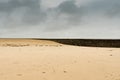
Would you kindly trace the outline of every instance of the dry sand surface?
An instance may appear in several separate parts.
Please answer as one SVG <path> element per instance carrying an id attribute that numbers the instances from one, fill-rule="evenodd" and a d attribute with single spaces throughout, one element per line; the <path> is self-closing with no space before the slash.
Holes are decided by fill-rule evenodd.
<path id="1" fill-rule="evenodd" d="M 28 40 L 20 39 L 22 40 L 1 39 L 0 42 L 0 80 L 120 80 L 120 48 L 109 48 L 83 47 L 75 46 L 63 45 L 55 42 L 42 40 Z"/>

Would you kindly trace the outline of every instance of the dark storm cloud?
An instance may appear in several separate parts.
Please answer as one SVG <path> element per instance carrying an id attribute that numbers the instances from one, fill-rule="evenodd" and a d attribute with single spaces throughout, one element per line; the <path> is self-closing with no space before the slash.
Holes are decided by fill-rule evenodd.
<path id="1" fill-rule="evenodd" d="M 51 9 L 55 12 L 57 13 L 52 16 L 52 17 L 56 17 L 54 18 L 59 21 L 59 18 L 62 18 L 62 16 L 64 16 L 63 19 L 69 24 L 74 25 L 79 25 L 79 23 L 83 22 L 84 16 L 88 16 L 88 19 L 91 16 L 97 16 L 98 18 L 100 17 L 96 15 L 105 15 L 105 17 L 118 17 L 120 13 L 120 1 L 118 0 L 92 0 L 89 2 L 85 4 L 78 6 L 76 5 L 76 1 L 74 0 L 66 0 L 59 4 L 57 7 Z M 49 19 L 49 17 L 47 18 L 46 16 L 50 14 L 52 12 L 48 10 L 45 12 L 43 12 L 41 6 L 41 1 L 39 0 L 8 0 L 4 1 L 1 1 L 0 4 L 0 14 L 6 18 L 8 20 L 9 17 L 11 21 L 13 19 L 15 20 L 19 18 L 20 18 L 21 24 L 33 25 L 38 24 L 41 22 L 46 21 L 46 18 Z M 62 24 L 62 21 L 59 22 Z M 12 14 L 12 18 L 11 16 Z M 16 16 L 13 16 L 14 15 Z"/>
<path id="2" fill-rule="evenodd" d="M 60 4 L 57 8 L 60 12 L 60 13 L 73 14 L 77 14 L 79 12 L 79 8 L 76 6 L 75 1 L 71 1 L 73 0 L 69 1 L 65 1 Z"/>
<path id="3" fill-rule="evenodd" d="M 112 16 L 112 17 L 120 15 L 120 0 L 97 0 L 99 1 L 94 1 L 86 5 L 84 5 L 84 9 L 87 11 L 89 12 L 87 13 L 91 13 L 96 15 L 96 13 L 105 14 L 107 16 Z"/>
<path id="4" fill-rule="evenodd" d="M 116 33 L 120 34 L 120 31 L 117 31 L 120 29 L 119 24 L 120 26 L 119 20 L 120 22 L 120 0 L 76 0 L 61 0 L 63 1 L 50 0 L 44 1 L 46 0 L 1 0 L 0 3 L 0 34 L 3 34 L 7 32 L 7 35 L 5 36 L 10 36 L 8 35 L 15 37 L 20 35 L 21 38 L 21 36 L 25 37 L 29 36 L 26 34 L 30 34 L 29 37 L 33 37 L 37 35 L 39 36 L 37 37 L 64 37 L 71 36 L 71 38 L 76 36 L 76 34 L 78 38 L 82 36 L 83 37 L 87 35 L 89 35 L 86 37 L 92 36 L 90 35 L 97 37 L 97 35 L 100 36 L 110 36 L 114 37 L 115 36 L 111 34 L 114 33 L 116 36 L 120 38 Z M 49 7 L 52 5 L 52 1 L 56 1 L 57 2 L 53 2 L 55 6 Z M 42 3 L 47 2 L 46 5 Z M 98 31 L 99 33 L 101 35 L 98 35 Z M 103 32 L 106 32 L 106 35 L 104 35 L 105 33 Z M 111 29 L 109 32 L 108 29 L 110 29 Z M 111 31 L 112 30 L 114 30 L 113 32 Z M 58 1 L 59 3 L 59 4 L 57 3 Z M 80 3 L 80 4 L 77 3 L 81 2 Z M 16 35 L 13 34 L 16 33 Z M 10 27 L 13 26 L 12 28 Z M 29 30 L 28 28 L 29 25 Z"/>
<path id="5" fill-rule="evenodd" d="M 46 28 L 48 29 L 46 30 L 50 31 L 63 30 L 72 28 L 74 26 L 75 28 L 75 25 L 79 25 L 79 22 L 81 22 L 81 19 L 83 15 L 83 12 L 81 7 L 79 7 L 76 5 L 74 0 L 68 0 L 64 1 L 57 6 L 58 7 L 48 9 L 48 16 L 50 12 L 51 13 L 54 12 L 53 16 L 52 14 L 53 22 L 51 23 L 55 23 L 50 26 Z"/>
<path id="6" fill-rule="evenodd" d="M 23 23 L 26 24 L 30 25 L 40 23 L 45 17 L 45 15 L 42 11 L 40 7 L 40 2 L 41 4 L 40 0 L 9 0 L 5 2 L 0 2 L 0 13 L 3 13 L 6 19 L 11 18 L 11 20 L 14 19 L 16 19 L 16 16 L 18 19 L 19 15 L 16 14 L 20 14 L 23 16 L 20 16 L 22 23 L 21 21 L 22 25 Z M 14 14 L 16 15 L 11 17 L 12 14 Z M 17 13 L 18 11 L 19 13 Z M 20 9 L 20 12 L 19 11 Z"/>
<path id="7" fill-rule="evenodd" d="M 68 0 L 63 2 L 55 9 L 57 9 L 59 16 L 63 14 L 66 14 L 70 16 L 68 17 L 72 17 L 71 19 L 72 21 L 72 18 L 76 18 L 75 19 L 83 17 L 87 15 L 91 16 L 101 15 L 105 15 L 107 17 L 114 17 L 120 15 L 120 0 L 91 0 L 91 2 L 81 5 L 77 6 L 75 3 L 75 0 Z M 100 16 L 96 16 L 98 17 Z M 74 19 L 73 20 L 74 22 Z"/>
<path id="8" fill-rule="evenodd" d="M 77 24 L 77 28 L 78 26 L 81 27 L 83 26 L 80 24 L 84 24 L 84 21 L 86 18 L 87 22 L 90 22 L 90 17 L 93 23 L 96 22 L 93 20 L 97 19 L 102 18 L 103 20 L 103 21 L 107 19 L 111 18 L 112 21 L 113 18 L 118 19 L 120 18 L 120 1 L 118 0 L 92 0 L 89 2 L 85 4 L 76 5 L 77 2 L 74 0 L 67 0 L 65 1 L 60 4 L 55 8 L 53 8 L 53 11 L 57 13 L 52 17 L 55 17 L 55 20 L 59 21 L 58 24 L 57 26 L 48 27 L 48 31 L 52 29 L 52 30 L 56 30 L 69 29 L 74 27 L 75 28 Z M 62 25 L 62 26 L 60 25 L 59 27 L 59 23 L 60 21 L 60 24 L 64 24 L 65 21 L 67 26 L 62 27 L 64 26 Z"/>
<path id="9" fill-rule="evenodd" d="M 81 18 L 83 14 L 83 9 L 80 7 L 79 7 L 76 5 L 74 0 L 69 0 L 71 1 L 66 1 L 60 4 L 57 8 L 58 13 L 59 15 L 58 16 L 62 15 L 61 14 L 69 16 L 68 17 L 68 19 L 67 19 L 69 23 L 73 24 L 74 25 L 78 22 L 82 21 L 81 20 Z"/>

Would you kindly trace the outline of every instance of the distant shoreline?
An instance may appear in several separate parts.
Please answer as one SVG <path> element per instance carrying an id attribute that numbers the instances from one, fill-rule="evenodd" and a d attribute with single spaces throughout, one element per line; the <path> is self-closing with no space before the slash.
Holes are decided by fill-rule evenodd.
<path id="1" fill-rule="evenodd" d="M 42 43 L 40 42 L 42 41 L 47 44 L 52 42 L 54 42 L 65 44 L 69 45 L 78 46 L 94 47 L 111 47 L 120 48 L 120 39 L 47 39 L 33 38 L 0 38 L 0 42 L 4 41 L 5 39 L 6 43 L 8 41 L 13 41 L 11 42 L 17 41 L 18 42 L 25 41 L 25 44 L 26 42 L 28 47 L 29 43 L 28 45 L 29 41 L 31 44 L 31 40 L 34 44 Z M 49 42 L 50 40 L 51 42 Z M 48 40 L 48 43 L 47 42 Z"/>
<path id="2" fill-rule="evenodd" d="M 78 46 L 82 46 L 95 47 L 113 47 L 120 48 L 120 39 L 47 39 L 45 40 L 49 40 L 57 42 L 64 44 L 73 45 Z M 39 39 L 38 38 L 38 40 L 39 40 Z"/>

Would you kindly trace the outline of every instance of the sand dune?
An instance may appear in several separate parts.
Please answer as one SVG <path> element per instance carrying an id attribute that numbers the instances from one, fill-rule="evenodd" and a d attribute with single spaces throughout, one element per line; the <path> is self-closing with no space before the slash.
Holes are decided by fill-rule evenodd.
<path id="1" fill-rule="evenodd" d="M 18 40 L 19 39 L 14 40 L 10 39 L 1 39 L 0 42 L 0 80 L 120 80 L 120 48 L 113 48 L 85 47 L 81 47 L 65 45 L 50 41 L 40 40 L 28 40 L 24 39 Z"/>
<path id="2" fill-rule="evenodd" d="M 0 46 L 5 47 L 9 47 L 7 46 L 12 47 L 17 47 L 30 46 L 48 46 L 46 45 L 51 46 L 54 45 L 52 46 L 58 45 L 62 45 L 56 42 L 44 40 L 40 40 L 28 39 L 0 39 Z"/>

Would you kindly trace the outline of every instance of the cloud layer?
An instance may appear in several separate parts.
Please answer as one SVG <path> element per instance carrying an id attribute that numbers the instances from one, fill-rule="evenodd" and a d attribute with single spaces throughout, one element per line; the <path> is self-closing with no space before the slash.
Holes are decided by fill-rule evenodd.
<path id="1" fill-rule="evenodd" d="M 22 38 L 26 37 L 33 38 L 115 38 L 120 39 L 120 22 L 119 24 L 120 18 L 120 1 L 118 0 L 71 0 L 24 0 L 1 0 L 0 3 L 0 37 L 2 38 L 9 37 Z"/>

